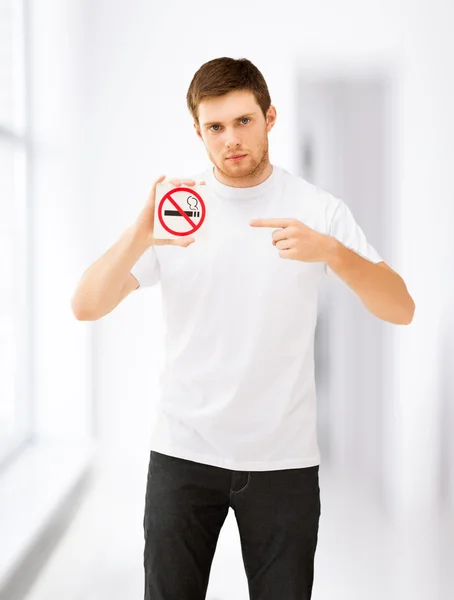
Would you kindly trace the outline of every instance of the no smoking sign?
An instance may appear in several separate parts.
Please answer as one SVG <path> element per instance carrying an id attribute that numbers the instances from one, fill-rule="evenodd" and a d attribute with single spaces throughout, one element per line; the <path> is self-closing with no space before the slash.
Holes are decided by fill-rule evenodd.
<path id="1" fill-rule="evenodd" d="M 204 186 L 195 186 L 195 188 L 183 187 L 172 187 L 171 184 L 159 184 L 156 190 L 156 203 L 154 233 L 155 239 L 173 239 L 187 236 L 191 236 L 201 228 L 206 216 L 206 208 L 205 203 L 200 194 L 201 190 Z"/>

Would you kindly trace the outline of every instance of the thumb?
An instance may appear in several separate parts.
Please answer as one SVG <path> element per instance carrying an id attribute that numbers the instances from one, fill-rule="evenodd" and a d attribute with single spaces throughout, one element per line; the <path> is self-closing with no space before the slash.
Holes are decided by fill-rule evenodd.
<path id="1" fill-rule="evenodd" d="M 167 240 L 170 245 L 173 245 L 183 247 L 187 247 L 191 245 L 191 244 L 195 242 L 195 238 L 186 237 L 185 238 L 179 239 L 175 239 Z"/>

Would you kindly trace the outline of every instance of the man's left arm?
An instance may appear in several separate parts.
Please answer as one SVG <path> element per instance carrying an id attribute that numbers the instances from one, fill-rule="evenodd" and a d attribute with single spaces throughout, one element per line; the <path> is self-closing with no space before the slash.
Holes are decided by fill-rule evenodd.
<path id="1" fill-rule="evenodd" d="M 341 243 L 336 237 L 315 231 L 296 219 L 255 219 L 249 223 L 254 227 L 267 227 L 280 228 L 272 233 L 272 242 L 282 258 L 307 262 L 323 262 L 347 284 L 359 297 L 367 309 L 377 317 L 390 323 L 406 325 L 411 323 L 415 309 L 415 304 L 402 278 L 383 262 L 373 263 Z M 352 229 L 357 233 L 362 233 L 359 227 Z M 344 223 L 349 221 L 344 218 Z"/>
<path id="2" fill-rule="evenodd" d="M 329 237 L 326 241 L 327 248 L 325 261 L 328 267 L 350 287 L 359 297 L 367 309 L 378 318 L 396 324 L 408 325 L 412 322 L 415 310 L 415 304 L 402 278 L 384 262 L 374 263 L 368 260 L 346 247 L 335 238 Z"/>

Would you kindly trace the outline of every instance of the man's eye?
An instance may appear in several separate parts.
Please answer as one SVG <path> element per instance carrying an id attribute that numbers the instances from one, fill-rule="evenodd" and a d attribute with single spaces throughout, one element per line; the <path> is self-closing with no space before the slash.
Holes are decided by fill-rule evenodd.
<path id="1" fill-rule="evenodd" d="M 250 118 L 245 118 L 247 117 L 243 118 L 242 117 L 241 122 L 243 124 L 248 124 L 250 122 Z"/>
<path id="2" fill-rule="evenodd" d="M 213 125 L 209 128 L 214 131 L 219 131 L 220 127 L 220 125 L 215 125 L 217 124 Z"/>

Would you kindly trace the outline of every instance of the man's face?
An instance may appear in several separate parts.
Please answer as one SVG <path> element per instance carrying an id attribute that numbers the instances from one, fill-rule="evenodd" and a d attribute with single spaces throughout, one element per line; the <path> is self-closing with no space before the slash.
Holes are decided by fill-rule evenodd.
<path id="1" fill-rule="evenodd" d="M 276 112 L 273 106 L 269 108 L 266 120 L 252 92 L 243 90 L 231 92 L 223 96 L 206 98 L 199 104 L 199 124 L 194 124 L 198 134 L 204 143 L 210 160 L 225 177 L 235 179 L 250 176 L 259 172 L 269 164 L 268 149 L 268 134 L 275 122 Z"/>

